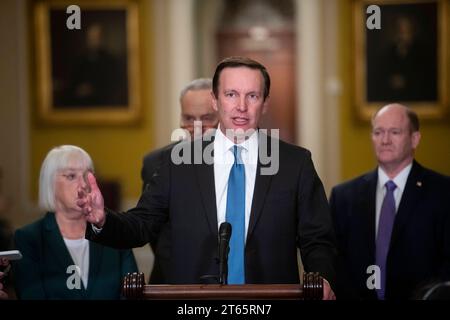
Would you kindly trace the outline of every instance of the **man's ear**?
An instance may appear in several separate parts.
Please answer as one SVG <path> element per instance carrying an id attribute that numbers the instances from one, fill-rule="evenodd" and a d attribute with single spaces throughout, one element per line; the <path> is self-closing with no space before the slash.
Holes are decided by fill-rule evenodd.
<path id="1" fill-rule="evenodd" d="M 269 105 L 270 96 L 267 96 L 265 100 L 264 101 L 263 105 L 262 114 L 265 114 L 267 112 Z"/>
<path id="2" fill-rule="evenodd" d="M 421 137 L 421 135 L 419 131 L 417 131 L 412 133 L 412 145 L 413 149 L 416 149 L 419 144 Z"/>
<path id="3" fill-rule="evenodd" d="M 217 112 L 218 111 L 217 100 L 215 96 L 213 91 L 210 92 L 212 99 L 212 105 L 213 109 Z"/>

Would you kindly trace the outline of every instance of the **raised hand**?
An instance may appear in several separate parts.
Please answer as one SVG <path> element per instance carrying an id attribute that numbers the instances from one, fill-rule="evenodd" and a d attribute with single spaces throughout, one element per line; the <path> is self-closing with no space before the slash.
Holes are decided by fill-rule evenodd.
<path id="1" fill-rule="evenodd" d="M 86 189 L 80 187 L 78 190 L 78 197 L 77 204 L 85 215 L 87 221 L 93 224 L 97 227 L 102 228 L 105 222 L 104 200 L 100 190 L 99 189 L 95 177 L 92 172 L 88 172 L 87 177 L 88 188 Z"/>

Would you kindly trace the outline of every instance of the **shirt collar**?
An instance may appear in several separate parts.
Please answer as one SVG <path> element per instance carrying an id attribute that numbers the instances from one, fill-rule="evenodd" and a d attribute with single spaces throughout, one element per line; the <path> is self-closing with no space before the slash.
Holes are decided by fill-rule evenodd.
<path id="1" fill-rule="evenodd" d="M 390 179 L 386 173 L 385 173 L 381 167 L 378 167 L 378 187 L 382 189 L 383 189 L 387 181 L 392 180 L 396 185 L 399 190 L 404 190 L 407 180 L 407 179 L 412 168 L 412 163 L 411 163 L 405 167 L 396 177 L 393 178 L 395 179 Z"/>
<path id="2" fill-rule="evenodd" d="M 258 157 L 258 130 L 255 130 L 245 141 L 238 145 L 243 148 L 242 153 L 243 162 L 245 163 L 256 164 Z M 222 159 L 226 158 L 226 153 L 235 145 L 232 141 L 225 136 L 221 130 L 219 124 L 219 128 L 216 131 L 214 142 L 214 154 L 215 158 Z"/>

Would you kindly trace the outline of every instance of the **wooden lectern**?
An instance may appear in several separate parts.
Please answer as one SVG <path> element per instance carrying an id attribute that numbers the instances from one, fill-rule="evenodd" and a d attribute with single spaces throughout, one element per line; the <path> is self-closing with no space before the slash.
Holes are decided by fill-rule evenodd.
<path id="1" fill-rule="evenodd" d="M 321 300 L 323 296 L 323 278 L 317 273 L 303 273 L 303 284 L 255 284 L 233 285 L 207 284 L 171 285 L 145 285 L 144 273 L 128 273 L 123 280 L 122 292 L 125 298 L 130 299 L 137 299 L 150 300 L 154 299 L 167 300 L 175 299 L 186 300 L 190 299 L 205 300 L 216 300 L 229 299 L 233 300 L 252 299 L 267 299 L 274 300 L 278 299 L 295 300 Z"/>

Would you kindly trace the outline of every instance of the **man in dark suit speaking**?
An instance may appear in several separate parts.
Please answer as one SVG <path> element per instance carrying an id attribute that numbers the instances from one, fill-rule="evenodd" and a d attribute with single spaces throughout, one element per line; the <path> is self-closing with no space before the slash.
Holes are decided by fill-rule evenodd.
<path id="1" fill-rule="evenodd" d="M 86 235 L 89 239 L 118 248 L 127 248 L 140 246 L 157 237 L 162 225 L 167 222 L 171 228 L 171 257 L 169 275 L 169 284 L 201 283 L 203 275 L 216 275 L 220 272 L 217 261 L 218 227 L 225 220 L 232 225 L 228 266 L 228 284 L 255 283 L 299 283 L 299 273 L 296 248 L 300 248 L 304 269 L 309 272 L 319 272 L 324 278 L 324 299 L 334 299 L 334 294 L 329 285 L 334 283 L 335 242 L 329 209 L 323 186 L 314 168 L 309 151 L 261 133 L 257 128 L 260 117 L 267 110 L 270 85 L 270 78 L 265 67 L 256 61 L 239 57 L 232 57 L 219 62 L 213 78 L 213 105 L 219 115 L 219 128 L 213 137 L 177 145 L 164 155 L 164 163 L 151 181 L 149 187 L 142 195 L 136 207 L 121 215 L 104 208 L 103 199 L 92 174 L 87 175 L 92 190 L 88 193 L 80 192 L 79 206 L 83 208 L 89 222 L 93 224 Z"/>
<path id="2" fill-rule="evenodd" d="M 449 278 L 450 272 L 450 178 L 427 169 L 414 160 L 414 152 L 420 142 L 419 121 L 415 112 L 405 106 L 397 104 L 390 104 L 379 110 L 374 116 L 372 122 L 372 140 L 379 167 L 373 171 L 333 188 L 330 200 L 332 215 L 334 220 L 339 252 L 337 298 L 362 299 L 405 299 L 412 298 L 418 287 L 428 281 Z"/>

